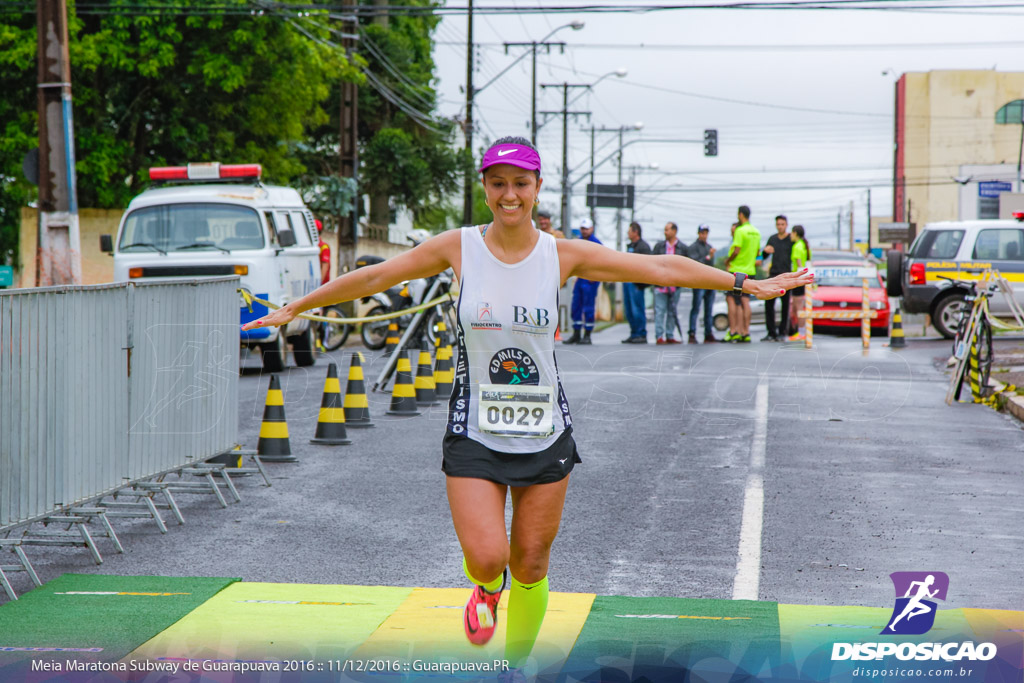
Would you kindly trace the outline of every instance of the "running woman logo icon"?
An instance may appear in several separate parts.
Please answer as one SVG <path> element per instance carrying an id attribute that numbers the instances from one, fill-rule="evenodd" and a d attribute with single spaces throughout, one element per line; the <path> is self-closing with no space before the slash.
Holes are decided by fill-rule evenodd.
<path id="1" fill-rule="evenodd" d="M 949 583 L 947 573 L 937 572 L 895 572 L 890 575 L 893 582 L 896 596 L 895 606 L 887 626 L 879 633 L 884 634 L 915 635 L 923 634 L 933 628 L 937 607 L 935 600 L 946 600 Z"/>

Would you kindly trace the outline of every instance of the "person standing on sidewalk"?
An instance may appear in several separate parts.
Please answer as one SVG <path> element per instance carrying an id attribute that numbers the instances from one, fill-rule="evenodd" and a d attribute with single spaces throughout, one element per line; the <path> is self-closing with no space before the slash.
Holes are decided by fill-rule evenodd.
<path id="1" fill-rule="evenodd" d="M 792 271 L 800 271 L 806 267 L 811 257 L 811 250 L 805 239 L 805 231 L 802 225 L 795 225 L 791 233 L 791 240 L 793 244 L 791 252 Z M 791 327 L 795 332 L 788 337 L 788 341 L 797 341 L 805 339 L 805 319 L 798 317 L 799 311 L 803 309 L 805 297 L 805 286 L 801 286 L 791 289 L 792 299 Z"/>
<path id="2" fill-rule="evenodd" d="M 783 215 L 778 215 L 775 220 L 777 233 L 769 237 L 761 255 L 761 260 L 770 259 L 771 263 L 768 272 L 769 278 L 774 276 L 792 271 L 791 256 L 791 251 L 793 243 L 788 232 L 788 218 Z M 765 314 L 767 334 L 761 341 L 778 341 L 785 340 L 788 336 L 790 300 L 790 291 L 777 299 L 780 303 L 780 312 L 778 328 L 775 321 L 775 307 L 776 299 L 772 299 L 765 302 Z"/>
<path id="3" fill-rule="evenodd" d="M 728 273 L 743 274 L 752 279 L 756 272 L 756 260 L 761 251 L 759 231 L 749 222 L 750 210 L 748 206 L 743 205 L 738 208 L 738 224 L 734 233 L 733 241 L 726 262 Z M 751 314 L 749 299 L 745 295 L 733 293 L 726 296 L 732 296 L 735 304 L 730 312 L 730 333 L 725 340 L 734 343 L 747 343 L 751 341 L 749 333 Z"/>
<path id="4" fill-rule="evenodd" d="M 537 220 L 537 228 L 543 232 L 551 235 L 556 238 L 565 238 L 564 233 L 560 230 L 553 229 L 551 218 L 551 213 L 542 210 L 538 211 Z"/>
<path id="5" fill-rule="evenodd" d="M 714 337 L 712 325 L 713 317 L 713 308 L 715 297 L 715 290 L 694 288 L 692 292 L 692 301 L 689 319 L 688 343 L 693 344 L 698 343 L 696 337 L 696 327 L 702 304 L 704 309 L 704 343 L 712 343 L 720 341 Z M 713 266 L 716 250 L 707 242 L 710 227 L 706 224 L 700 224 L 698 228 L 698 239 L 688 247 L 687 254 L 690 258 L 705 265 Z"/>
<path id="6" fill-rule="evenodd" d="M 574 287 L 571 306 L 571 315 L 573 327 L 573 333 L 570 339 L 564 341 L 563 344 L 575 344 L 588 345 L 592 344 L 591 335 L 594 327 L 595 315 L 595 305 L 599 282 L 577 277 Z M 593 222 L 588 218 L 582 218 L 579 225 L 582 239 L 603 245 L 595 235 Z"/>
<path id="7" fill-rule="evenodd" d="M 641 283 L 623 283 L 623 295 L 625 314 L 630 327 L 630 336 L 621 343 L 628 343 L 647 344 L 645 292 L 648 285 Z M 629 242 L 626 249 L 627 253 L 646 254 L 651 254 L 652 250 L 648 243 L 642 239 L 642 229 L 639 223 L 633 222 L 629 224 L 628 233 Z"/>
<path id="8" fill-rule="evenodd" d="M 674 332 L 678 325 L 677 314 L 677 307 L 681 288 L 673 287 L 656 287 L 654 297 L 656 344 L 678 344 L 682 341 L 674 338 Z M 687 246 L 677 239 L 678 226 L 673 222 L 668 222 L 664 228 L 665 240 L 658 242 L 653 250 L 653 255 L 673 255 L 686 256 Z"/>

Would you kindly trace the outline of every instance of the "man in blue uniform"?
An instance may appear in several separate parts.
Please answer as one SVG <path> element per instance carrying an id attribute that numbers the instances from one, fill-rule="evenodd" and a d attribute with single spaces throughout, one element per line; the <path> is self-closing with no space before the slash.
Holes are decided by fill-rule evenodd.
<path id="1" fill-rule="evenodd" d="M 581 278 L 577 278 L 573 291 L 571 310 L 571 315 L 573 326 L 573 333 L 570 339 L 564 341 L 565 344 L 592 344 L 591 335 L 594 326 L 595 314 L 595 304 L 599 283 Z M 602 244 L 595 234 L 593 222 L 588 218 L 582 218 L 579 224 L 581 239 L 589 240 L 598 244 Z"/>

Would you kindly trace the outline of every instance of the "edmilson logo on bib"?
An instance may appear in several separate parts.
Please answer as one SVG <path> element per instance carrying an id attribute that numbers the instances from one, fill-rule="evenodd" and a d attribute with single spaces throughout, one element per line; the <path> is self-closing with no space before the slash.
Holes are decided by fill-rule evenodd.
<path id="1" fill-rule="evenodd" d="M 518 384 L 531 385 L 539 385 L 539 368 L 529 354 L 519 348 L 507 348 L 499 351 L 493 356 L 489 364 L 489 372 L 491 383 L 500 384 L 514 385 Z"/>
<path id="2" fill-rule="evenodd" d="M 493 322 L 493 308 L 490 303 L 484 302 L 478 302 L 476 319 L 470 322 L 471 328 L 475 330 L 502 330 L 502 324 L 498 322 Z"/>

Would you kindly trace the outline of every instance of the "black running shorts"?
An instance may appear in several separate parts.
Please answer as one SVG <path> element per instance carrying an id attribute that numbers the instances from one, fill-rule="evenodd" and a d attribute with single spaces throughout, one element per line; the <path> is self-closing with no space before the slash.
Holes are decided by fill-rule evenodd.
<path id="1" fill-rule="evenodd" d="M 571 472 L 575 464 L 581 462 L 570 428 L 566 428 L 551 446 L 539 452 L 514 454 L 495 451 L 482 444 L 467 437 L 446 432 L 443 442 L 443 455 L 442 470 L 447 476 L 486 479 L 500 484 L 517 487 L 558 482 Z"/>

